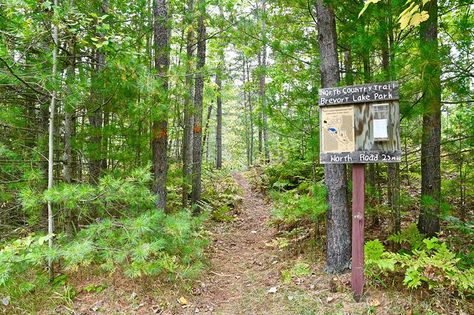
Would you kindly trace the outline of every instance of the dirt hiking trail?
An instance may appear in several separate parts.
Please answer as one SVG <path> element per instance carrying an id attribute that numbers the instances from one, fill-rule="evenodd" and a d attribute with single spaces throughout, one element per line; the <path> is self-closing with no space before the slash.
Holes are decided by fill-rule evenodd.
<path id="1" fill-rule="evenodd" d="M 107 288 L 101 292 L 83 293 L 67 306 L 61 306 L 52 312 L 48 311 L 40 314 L 149 314 L 172 315 L 210 314 L 215 315 L 280 315 L 359 314 L 413 314 L 412 306 L 425 302 L 422 298 L 396 291 L 384 290 L 367 286 L 363 303 L 354 302 L 350 287 L 350 273 L 339 275 L 329 275 L 324 272 L 324 251 L 295 252 L 279 248 L 276 228 L 270 225 L 272 204 L 263 196 L 252 190 L 246 178 L 239 172 L 232 175 L 243 191 L 242 202 L 238 208 L 234 220 L 224 223 L 212 224 L 210 228 L 209 267 L 191 288 L 165 287 L 151 278 L 139 280 L 122 277 L 112 277 L 106 282 L 102 273 L 92 274 L 85 274 L 75 286 L 82 287 L 86 284 L 99 284 L 106 283 Z M 303 273 L 296 272 L 301 265 L 306 266 Z"/>
<path id="2" fill-rule="evenodd" d="M 244 193 L 242 203 L 239 208 L 240 212 L 237 218 L 228 224 L 219 225 L 212 231 L 213 235 L 211 254 L 211 268 L 206 278 L 196 285 L 197 290 L 195 300 L 191 307 L 182 310 L 184 314 L 268 314 L 268 305 L 255 305 L 255 297 L 263 290 L 267 291 L 278 285 L 279 273 L 275 265 L 278 261 L 276 251 L 269 245 L 275 231 L 269 224 L 271 205 L 266 203 L 261 195 L 252 191 L 250 185 L 242 174 L 238 173 L 233 175 L 238 184 L 242 187 Z"/>

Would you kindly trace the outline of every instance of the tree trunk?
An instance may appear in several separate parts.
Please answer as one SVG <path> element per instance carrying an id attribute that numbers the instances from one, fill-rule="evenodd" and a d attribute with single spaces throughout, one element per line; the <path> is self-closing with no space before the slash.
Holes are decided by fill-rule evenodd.
<path id="1" fill-rule="evenodd" d="M 266 87 L 266 65 L 267 55 L 266 32 L 266 0 L 262 0 L 262 11 L 261 20 L 262 26 L 263 42 L 261 64 L 261 69 L 259 81 L 259 92 L 261 100 L 262 120 L 263 145 L 264 155 L 264 162 L 269 164 L 270 160 L 269 146 L 268 139 L 268 125 L 267 106 L 265 89 Z"/>
<path id="2" fill-rule="evenodd" d="M 250 121 L 249 117 L 251 114 L 248 107 L 247 96 L 246 86 L 247 82 L 246 73 L 246 63 L 245 56 L 242 52 L 242 87 L 243 99 L 242 99 L 244 107 L 245 115 L 246 145 L 246 149 L 247 165 L 248 169 L 251 165 L 251 156 L 250 137 L 252 136 L 250 130 Z"/>
<path id="3" fill-rule="evenodd" d="M 247 91 L 248 102 L 249 114 L 250 134 L 250 165 L 253 165 L 253 161 L 254 153 L 253 155 L 254 149 L 254 128 L 253 111 L 252 98 L 251 91 Z M 246 64 L 247 77 L 247 81 L 250 82 L 250 66 L 248 60 Z"/>
<path id="4" fill-rule="evenodd" d="M 325 181 L 327 188 L 329 205 L 327 211 L 327 232 L 327 252 L 326 256 L 327 260 L 326 271 L 330 273 L 335 273 L 342 272 L 348 269 L 350 265 L 351 253 L 351 246 L 349 216 L 347 200 L 347 189 L 345 165 L 327 164 L 325 167 Z M 339 78 L 338 59 L 336 41 L 336 28 L 334 11 L 321 0 L 316 0 L 316 9 L 318 25 L 318 39 L 320 54 L 320 70 L 322 83 L 322 87 L 331 87 L 337 85 Z"/>
<path id="5" fill-rule="evenodd" d="M 102 99 L 96 94 L 102 92 L 91 91 L 92 97 L 92 108 L 88 108 L 88 115 L 89 123 L 91 130 L 91 135 L 89 139 L 89 183 L 93 184 L 97 184 L 100 176 L 101 170 L 101 155 L 102 147 L 101 149 L 102 139 Z M 98 65 L 94 71 L 98 73 L 94 74 L 92 80 L 96 80 L 98 78 L 94 78 L 102 69 L 103 67 L 101 62 L 104 60 L 100 58 L 102 54 L 97 53 L 96 57 L 98 61 Z"/>
<path id="6" fill-rule="evenodd" d="M 75 116 L 74 107 L 70 100 L 66 99 L 63 103 L 64 109 L 64 151 L 63 178 L 65 183 L 71 183 L 73 175 L 75 175 L 75 165 L 76 167 L 75 159 L 73 155 L 72 144 L 72 139 L 75 132 L 75 125 L 76 121 L 73 117 Z M 66 89 L 69 96 L 72 92 L 70 88 L 75 82 L 76 61 L 75 38 L 72 38 L 69 43 L 69 49 L 70 59 L 67 70 L 67 76 Z M 66 208 L 65 211 L 66 223 L 65 221 L 67 235 L 71 236 L 75 234 L 78 229 L 78 216 L 74 213 L 74 209 Z"/>
<path id="7" fill-rule="evenodd" d="M 420 54 L 424 60 L 421 70 L 423 93 L 423 97 L 421 101 L 423 108 L 423 122 L 421 152 L 421 175 L 422 179 L 421 196 L 421 210 L 418 223 L 418 229 L 428 236 L 433 236 L 440 230 L 439 215 L 441 190 L 440 159 L 441 115 L 441 84 L 440 77 L 441 71 L 438 50 L 438 23 L 437 0 L 433 0 L 426 3 L 425 8 L 429 14 L 429 19 L 420 24 Z"/>
<path id="8" fill-rule="evenodd" d="M 168 5 L 166 0 L 155 0 L 153 9 L 154 23 L 155 67 L 160 85 L 160 90 L 158 94 L 157 104 L 158 110 L 153 117 L 152 126 L 152 153 L 154 177 L 154 189 L 157 196 L 157 208 L 166 211 L 166 201 L 167 193 L 166 188 L 167 170 L 168 132 L 167 128 L 168 124 L 167 111 L 162 109 L 164 104 L 168 105 L 168 72 L 170 61 L 170 55 L 169 36 L 170 32 L 168 24 Z"/>
<path id="9" fill-rule="evenodd" d="M 64 109 L 65 117 L 64 126 L 64 156 L 63 173 L 64 183 L 71 183 L 72 179 L 72 166 L 73 162 L 72 151 L 72 144 L 73 122 L 73 108 L 67 99 L 64 103 Z M 74 83 L 75 73 L 75 45 L 74 40 L 71 40 L 69 44 L 70 54 L 70 62 L 68 66 L 67 73 L 67 89 L 68 93 L 72 93 L 68 85 Z"/>
<path id="10" fill-rule="evenodd" d="M 224 56 L 222 51 L 221 59 L 221 63 L 216 77 L 216 82 L 218 89 L 217 96 L 216 121 L 217 119 L 216 132 L 216 168 L 221 170 L 222 166 L 222 77 L 224 65 Z"/>
<path id="11" fill-rule="evenodd" d="M 198 43 L 197 52 L 197 64 L 195 84 L 194 107 L 193 147 L 193 167 L 192 190 L 192 200 L 193 204 L 201 200 L 201 176 L 202 154 L 202 123 L 203 101 L 203 93 L 204 81 L 203 70 L 205 64 L 206 50 L 206 38 L 205 15 L 206 13 L 205 0 L 200 0 L 199 3 L 198 38 L 197 39 Z M 195 212 L 199 212 L 198 208 Z"/>
<path id="12" fill-rule="evenodd" d="M 193 117 L 192 113 L 193 97 L 193 74 L 192 76 L 193 68 L 194 34 L 193 27 L 188 27 L 193 24 L 193 19 L 194 5 L 193 0 L 188 0 L 187 7 L 188 25 L 186 51 L 186 70 L 185 89 L 186 89 L 184 101 L 184 119 L 183 142 L 182 154 L 183 160 L 183 172 L 182 199 L 183 207 L 187 207 L 192 179 L 193 147 L 192 141 L 193 137 L 192 131 L 193 127 Z"/>
<path id="13" fill-rule="evenodd" d="M 205 147 L 206 148 L 205 153 L 206 151 L 206 161 L 207 163 L 209 151 L 208 153 L 209 145 L 209 134 L 210 130 L 209 129 L 210 121 L 212 113 L 212 107 L 213 109 L 212 102 L 211 103 L 208 107 L 206 119 L 206 123 L 203 132 L 203 140 L 202 145 L 203 151 Z"/>
<path id="14" fill-rule="evenodd" d="M 93 105 L 88 112 L 90 126 L 92 130 L 92 136 L 90 137 L 89 168 L 89 182 L 92 184 L 97 184 L 103 169 L 104 162 L 103 161 L 103 124 L 104 100 L 102 96 L 104 92 L 104 88 L 102 85 L 99 91 L 92 91 Z M 95 68 L 95 75 L 98 76 L 100 72 L 104 69 L 106 61 L 105 60 L 105 56 L 101 51 L 96 51 L 97 66 Z M 104 1 L 100 9 L 101 14 L 107 14 L 108 10 L 108 1 Z M 99 78 L 100 81 L 103 78 Z"/>
<path id="15" fill-rule="evenodd" d="M 396 233 L 400 232 L 401 228 L 400 198 L 400 168 L 399 163 L 388 163 L 387 167 L 388 187 L 387 191 L 389 207 L 392 215 L 392 233 Z M 385 80 L 389 81 L 394 79 L 393 67 L 392 65 L 394 56 L 394 52 L 391 52 L 393 44 L 393 40 L 391 18 L 387 17 L 387 22 L 384 28 L 386 32 L 382 32 L 382 66 L 384 73 Z M 391 7 L 390 0 L 387 4 L 387 9 L 390 17 Z"/>
<path id="16" fill-rule="evenodd" d="M 261 107 L 259 112 L 258 110 L 258 147 L 259 159 L 260 161 L 263 151 L 263 110 Z M 262 64 L 262 57 L 261 52 L 259 52 L 258 57 L 258 67 L 261 68 Z M 259 91 L 259 95 L 261 98 L 260 93 L 260 89 Z M 260 88 L 260 82 L 259 84 L 259 90 Z"/>
<path id="17" fill-rule="evenodd" d="M 344 51 L 344 59 L 345 79 L 345 84 L 348 85 L 353 85 L 354 83 L 353 69 L 352 71 L 353 65 L 351 51 L 349 48 L 348 50 Z"/>
<path id="18" fill-rule="evenodd" d="M 56 101 L 57 94 L 56 89 L 56 84 L 55 85 L 52 92 L 49 110 L 49 126 L 48 149 L 48 190 L 53 188 L 54 152 L 54 121 Z M 57 67 L 58 37 L 58 29 L 55 23 L 52 22 L 53 51 L 52 54 L 52 81 L 56 83 Z M 47 203 L 48 211 L 48 234 L 49 236 L 48 245 L 51 251 L 53 245 L 54 221 L 52 205 L 51 201 L 49 199 Z M 48 256 L 48 267 L 50 280 L 54 276 L 52 259 Z M 58 5 L 58 0 L 54 0 L 54 9 L 55 11 Z"/>

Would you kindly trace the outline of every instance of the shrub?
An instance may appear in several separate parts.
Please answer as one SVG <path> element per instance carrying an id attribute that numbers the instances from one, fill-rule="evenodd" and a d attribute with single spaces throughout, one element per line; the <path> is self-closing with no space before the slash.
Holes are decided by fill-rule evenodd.
<path id="1" fill-rule="evenodd" d="M 161 211 L 154 210 L 143 213 L 135 218 L 119 219 L 107 219 L 89 226 L 79 232 L 73 240 L 67 242 L 59 236 L 53 250 L 49 250 L 47 243 L 50 236 L 38 236 L 32 235 L 14 241 L 0 249 L 0 287 L 10 292 L 32 290 L 41 283 L 45 283 L 47 276 L 45 272 L 46 260 L 50 258 L 61 261 L 65 269 L 73 272 L 81 268 L 94 264 L 109 272 L 113 272 L 120 268 L 128 277 L 137 277 L 145 275 L 163 275 L 169 280 L 179 279 L 184 280 L 194 278 L 204 266 L 204 248 L 208 244 L 201 226 L 207 215 L 195 217 L 185 210 L 167 216 Z"/>
<path id="2" fill-rule="evenodd" d="M 389 272 L 400 272 L 404 274 L 404 278 L 403 283 L 409 288 L 417 288 L 424 284 L 430 289 L 437 288 L 443 288 L 454 292 L 455 291 L 462 295 L 470 295 L 474 294 L 474 268 L 461 269 L 459 262 L 461 258 L 457 258 L 455 253 L 448 249 L 446 243 L 441 242 L 436 238 L 432 238 L 423 240 L 421 245 L 411 252 L 403 253 L 395 253 L 385 252 L 383 245 L 377 240 L 367 242 L 365 246 L 366 264 L 367 275 L 371 278 L 377 280 L 381 280 L 381 275 L 385 275 Z"/>
<path id="3" fill-rule="evenodd" d="M 63 183 L 43 192 L 40 192 L 34 188 L 29 186 L 23 189 L 20 193 L 20 200 L 26 212 L 31 223 L 36 223 L 43 210 L 44 204 L 49 201 L 54 204 L 56 215 L 56 221 L 58 228 L 64 227 L 72 221 L 81 221 L 87 223 L 93 222 L 96 219 L 113 216 L 135 216 L 155 207 L 156 196 L 150 192 L 149 187 L 151 180 L 151 175 L 148 167 L 134 170 L 129 176 L 123 178 L 107 175 L 101 178 L 99 184 L 95 186 L 87 184 L 67 184 Z"/>
<path id="4" fill-rule="evenodd" d="M 325 212 L 327 208 L 325 187 L 321 184 L 316 184 L 311 187 L 311 190 L 307 190 L 299 191 L 298 189 L 285 192 L 273 192 L 272 196 L 274 200 L 274 206 L 272 212 L 274 218 L 273 222 L 277 224 L 281 223 L 292 226 L 296 225 L 298 221 L 307 220 L 315 223 Z"/>
<path id="5" fill-rule="evenodd" d="M 248 172 L 247 171 L 245 175 L 249 181 L 253 189 L 256 191 L 266 194 L 269 187 L 270 186 L 269 181 L 268 175 L 264 172 L 263 168 L 259 166 L 255 166 L 251 168 L 250 168 Z"/>
<path id="6" fill-rule="evenodd" d="M 293 159 L 272 165 L 266 168 L 265 172 L 269 179 L 269 186 L 274 187 L 275 183 L 279 183 L 280 187 L 287 189 L 295 188 L 301 183 L 307 179 L 312 177 L 312 161 L 308 160 L 296 159 Z"/>
<path id="7" fill-rule="evenodd" d="M 200 204 L 201 208 L 206 209 L 211 212 L 211 217 L 217 221 L 229 221 L 233 218 L 230 214 L 231 210 L 236 208 L 239 203 L 241 202 L 243 193 L 240 186 L 236 182 L 229 172 L 225 170 L 221 171 L 207 172 L 203 178 L 202 188 L 203 187 L 202 199 Z"/>
<path id="8" fill-rule="evenodd" d="M 386 252 L 384 246 L 378 239 L 366 242 L 364 247 L 365 265 L 365 273 L 369 279 L 373 279 L 377 283 L 385 286 L 385 284 L 382 277 L 386 275 L 388 271 L 394 271 L 395 269 L 396 260 L 392 257 Z"/>
<path id="9" fill-rule="evenodd" d="M 393 242 L 397 244 L 404 245 L 409 249 L 417 249 L 421 247 L 424 239 L 424 234 L 420 233 L 415 223 L 411 223 L 407 228 L 395 234 L 388 236 L 388 240 Z"/>

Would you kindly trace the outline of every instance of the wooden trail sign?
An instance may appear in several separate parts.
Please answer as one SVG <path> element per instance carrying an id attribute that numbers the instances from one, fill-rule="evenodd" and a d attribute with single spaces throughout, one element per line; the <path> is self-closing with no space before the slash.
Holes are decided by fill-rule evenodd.
<path id="1" fill-rule="evenodd" d="M 389 82 L 319 89 L 320 127 L 320 163 L 325 164 L 352 164 L 352 257 L 351 284 L 355 300 L 360 301 L 363 292 L 364 282 L 364 233 L 365 173 L 365 163 L 397 163 L 401 161 L 399 121 L 399 91 L 398 82 Z"/>
<path id="2" fill-rule="evenodd" d="M 325 164 L 379 163 L 396 163 L 401 161 L 399 122 L 399 105 L 398 101 L 399 95 L 398 82 L 389 82 L 319 89 L 320 123 L 320 163 Z"/>

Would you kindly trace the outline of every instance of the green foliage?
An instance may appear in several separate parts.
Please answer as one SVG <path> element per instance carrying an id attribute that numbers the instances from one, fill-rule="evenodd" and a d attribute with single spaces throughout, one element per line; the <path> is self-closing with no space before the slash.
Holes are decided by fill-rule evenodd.
<path id="1" fill-rule="evenodd" d="M 417 249 L 421 247 L 424 239 L 424 235 L 420 233 L 415 223 L 410 223 L 408 227 L 404 229 L 400 232 L 389 236 L 387 239 L 397 244 L 404 245 L 408 246 L 408 249 Z"/>
<path id="2" fill-rule="evenodd" d="M 422 9 L 425 4 L 431 0 L 422 0 L 420 4 L 419 1 L 411 0 L 406 0 L 407 6 L 405 10 L 399 14 L 399 19 L 400 27 L 402 30 L 408 27 L 413 26 L 413 27 L 418 26 L 424 21 L 426 21 L 429 17 L 428 12 L 423 10 Z M 376 4 L 381 0 L 365 0 L 363 9 L 359 13 L 358 17 L 360 18 L 368 8 L 371 3 Z"/>
<path id="3" fill-rule="evenodd" d="M 193 217 L 189 212 L 183 211 L 168 215 L 156 210 L 144 212 L 135 218 L 120 219 L 107 219 L 91 225 L 80 231 L 72 241 L 68 242 L 57 239 L 58 244 L 51 252 L 47 246 L 47 241 L 51 236 L 30 236 L 16 240 L 4 246 L 0 251 L 0 286 L 5 290 L 14 290 L 18 289 L 23 292 L 32 290 L 38 285 L 37 281 L 45 279 L 44 267 L 48 257 L 61 261 L 66 270 L 73 272 L 92 264 L 97 265 L 110 273 L 120 269 L 129 277 L 138 277 L 146 275 L 163 275 L 169 280 L 186 280 L 194 278 L 204 267 L 204 255 L 203 251 L 207 243 L 202 225 L 207 216 Z"/>
<path id="4" fill-rule="evenodd" d="M 213 220 L 220 222 L 227 222 L 232 220 L 233 218 L 234 217 L 229 214 L 231 210 L 228 205 L 225 205 L 213 211 L 212 212 L 212 216 Z"/>
<path id="5" fill-rule="evenodd" d="M 35 187 L 29 186 L 22 189 L 19 196 L 24 210 L 28 216 L 29 223 L 37 223 L 44 207 L 47 201 L 51 201 L 55 207 L 60 209 L 57 218 L 60 223 L 71 219 L 70 215 L 73 214 L 77 221 L 81 221 L 90 222 L 92 219 L 118 215 L 135 216 L 143 212 L 154 208 L 156 196 L 150 192 L 149 187 L 151 180 L 151 175 L 148 167 L 140 168 L 131 171 L 129 175 L 124 177 L 108 175 L 101 178 L 98 185 L 82 184 L 70 184 L 62 183 L 53 187 L 52 189 L 41 192 Z"/>
<path id="6" fill-rule="evenodd" d="M 474 294 L 474 267 L 464 270 L 459 269 L 458 264 L 459 260 L 453 252 L 448 249 L 446 243 L 442 243 L 436 238 L 432 238 L 423 240 L 424 245 L 424 249 L 414 250 L 412 254 L 398 254 L 394 255 L 400 264 L 405 270 L 404 284 L 410 288 L 415 288 L 425 283 L 430 289 L 440 287 L 444 287 L 452 290 L 456 290 L 461 294 Z"/>
<path id="7" fill-rule="evenodd" d="M 295 188 L 299 186 L 303 182 L 309 178 L 311 178 L 312 172 L 312 162 L 310 161 L 299 159 L 292 159 L 287 161 L 270 166 L 265 169 L 265 173 L 268 175 L 269 183 L 269 187 L 276 189 L 285 190 Z"/>
<path id="8" fill-rule="evenodd" d="M 396 260 L 388 254 L 385 250 L 384 246 L 378 239 L 366 242 L 364 247 L 365 263 L 365 273 L 368 277 L 372 279 L 378 283 L 385 286 L 382 276 L 386 274 L 387 271 L 394 271 L 396 262 Z"/>
<path id="9" fill-rule="evenodd" d="M 292 281 L 293 278 L 297 278 L 307 276 L 311 274 L 311 270 L 309 264 L 299 261 L 292 267 L 291 268 L 282 270 L 281 274 L 282 276 L 282 280 L 284 283 L 288 283 Z"/>
<path id="10" fill-rule="evenodd" d="M 325 212 L 327 208 L 326 193 L 325 187 L 321 184 L 316 184 L 311 187 L 311 189 L 303 189 L 301 192 L 297 189 L 285 192 L 272 192 L 272 196 L 274 203 L 272 214 L 274 218 L 274 223 L 278 224 L 282 223 L 290 226 L 294 226 L 300 221 L 305 221 L 316 222 Z M 303 184 L 302 185 L 307 186 L 307 184 Z"/>
<path id="11" fill-rule="evenodd" d="M 250 168 L 245 174 L 245 175 L 249 181 L 253 189 L 259 192 L 263 193 L 267 193 L 270 184 L 269 183 L 269 179 L 268 175 L 264 172 L 263 168 L 259 166 L 257 166 Z"/>
<path id="12" fill-rule="evenodd" d="M 231 175 L 229 171 L 223 170 L 224 171 L 206 172 L 203 178 L 203 192 L 202 196 L 201 207 L 208 208 L 211 212 L 211 217 L 217 221 L 228 221 L 232 220 L 232 216 L 230 214 L 231 210 L 236 208 L 237 205 L 241 202 L 243 193 L 240 187 Z"/>
<path id="13" fill-rule="evenodd" d="M 412 289 L 425 285 L 430 289 L 439 288 L 443 288 L 461 295 L 470 295 L 474 294 L 474 267 L 461 269 L 459 262 L 460 258 L 447 247 L 446 243 L 440 241 L 436 238 L 423 239 L 422 244 L 411 252 L 405 253 L 394 253 L 386 252 L 382 244 L 377 240 L 367 242 L 365 246 L 365 251 L 367 264 L 366 266 L 367 274 L 374 279 L 379 280 L 381 275 L 385 275 L 389 272 L 402 272 L 404 276 L 403 284 Z"/>

